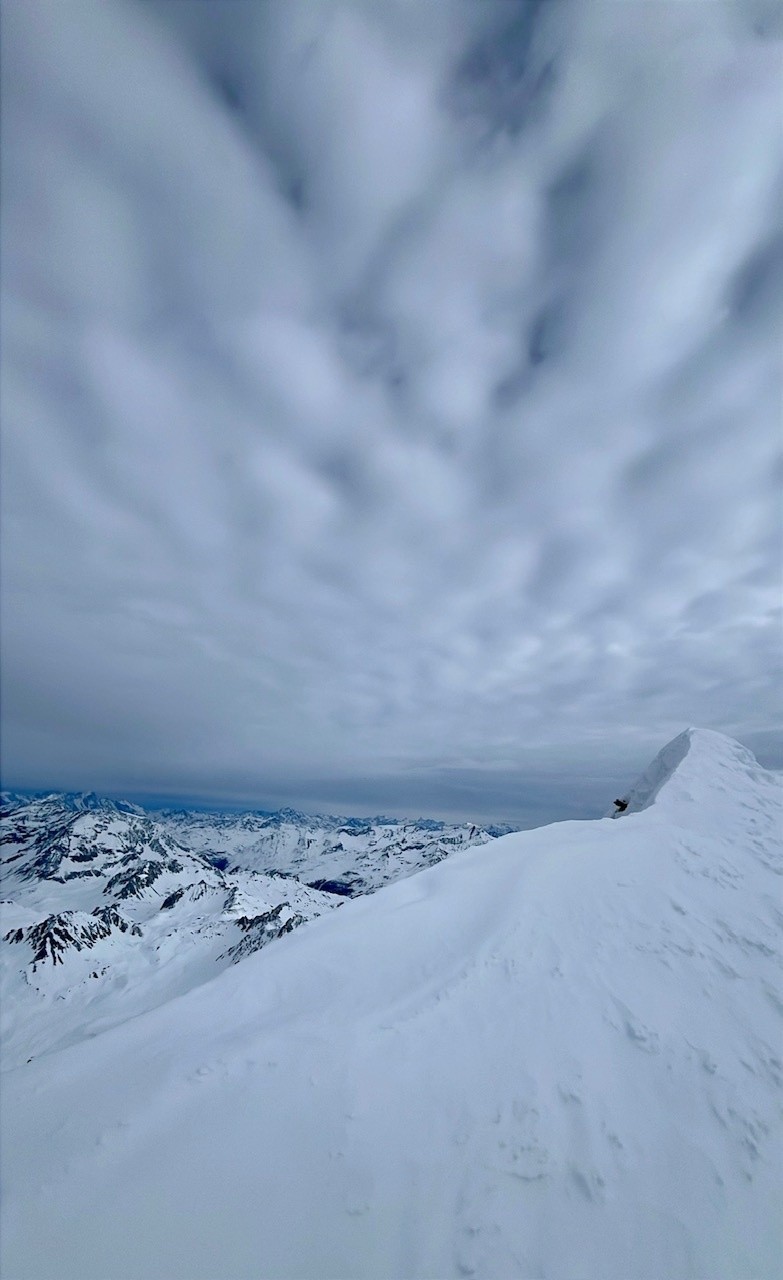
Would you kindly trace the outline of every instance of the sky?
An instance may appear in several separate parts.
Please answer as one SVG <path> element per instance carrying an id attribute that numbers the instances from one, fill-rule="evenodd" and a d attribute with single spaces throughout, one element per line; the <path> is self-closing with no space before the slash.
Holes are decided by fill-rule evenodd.
<path id="1" fill-rule="evenodd" d="M 763 0 L 4 0 L 2 15 L 2 504 L 2 756 L 4 784 L 183 798 L 205 804 L 254 804 L 531 822 L 600 812 L 661 746 L 689 724 L 721 730 L 754 747 L 764 763 L 783 766 L 781 642 L 781 388 L 783 384 L 783 9 Z"/>

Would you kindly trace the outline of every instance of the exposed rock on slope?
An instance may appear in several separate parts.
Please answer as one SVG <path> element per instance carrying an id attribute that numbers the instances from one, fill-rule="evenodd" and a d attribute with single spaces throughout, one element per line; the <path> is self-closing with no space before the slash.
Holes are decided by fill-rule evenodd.
<path id="1" fill-rule="evenodd" d="M 0 873 L 4 902 L 0 903 L 0 988 L 5 1066 L 59 1044 L 70 1043 L 86 1032 L 80 1012 L 103 1005 L 108 1026 L 213 977 L 220 968 L 244 958 L 354 894 L 363 894 L 439 861 L 461 847 L 490 840 L 490 831 L 468 825 L 452 827 L 436 822 L 407 823 L 307 816 L 288 809 L 275 814 L 167 813 L 155 819 L 136 806 L 85 795 L 55 793 L 34 799 L 5 793 L 0 821 Z M 337 882 L 327 873 L 339 866 L 343 878 Z"/>
<path id="2" fill-rule="evenodd" d="M 490 839 L 508 832 L 508 827 L 485 828 L 470 824 L 451 825 L 431 820 L 401 821 L 385 818 L 367 820 L 304 814 L 285 809 L 275 813 L 218 814 L 189 811 L 163 811 L 156 815 L 158 821 L 184 844 L 225 865 L 269 873 L 274 871 L 293 875 L 313 887 L 348 897 L 360 896 L 433 865 L 462 848 L 487 843 Z"/>
<path id="3" fill-rule="evenodd" d="M 0 874 L 2 878 L 0 965 L 3 1067 L 89 1034 L 91 1025 L 112 1025 L 214 976 L 221 969 L 335 905 L 335 899 L 286 878 L 265 876 L 251 871 L 223 872 L 189 849 L 139 810 L 90 797 L 53 796 L 31 801 L 12 800 L 0 820 Z M 244 921 L 272 915 L 276 926 L 253 931 L 251 946 Z"/>

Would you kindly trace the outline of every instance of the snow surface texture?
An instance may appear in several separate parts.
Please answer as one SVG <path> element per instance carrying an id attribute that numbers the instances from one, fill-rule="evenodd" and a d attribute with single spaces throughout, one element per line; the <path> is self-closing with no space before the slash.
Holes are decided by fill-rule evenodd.
<path id="1" fill-rule="evenodd" d="M 2 1273 L 7 1280 L 256 1278 L 544 1277 L 550 1280 L 770 1279 L 781 1273 L 781 1133 L 783 994 L 781 979 L 781 788 L 744 748 L 718 734 L 691 730 L 669 750 L 620 821 L 570 822 L 502 837 L 326 914 L 180 998 L 81 1043 L 24 1064 L 4 1076 Z"/>

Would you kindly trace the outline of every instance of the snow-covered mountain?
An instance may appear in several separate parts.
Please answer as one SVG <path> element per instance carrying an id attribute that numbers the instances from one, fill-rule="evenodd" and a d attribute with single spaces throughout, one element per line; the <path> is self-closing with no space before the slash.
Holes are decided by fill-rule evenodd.
<path id="1" fill-rule="evenodd" d="M 334 1277 L 635 1280 L 771 1280 L 781 1274 L 783 1050 L 781 785 L 744 748 L 718 734 L 691 730 L 669 745 L 630 793 L 620 819 L 564 823 L 502 837 L 323 915 L 185 995 L 90 1039 L 23 1064 L 3 1077 L 3 1276 L 91 1280 Z"/>
<path id="2" fill-rule="evenodd" d="M 346 896 L 359 896 L 439 862 L 457 850 L 482 843 L 511 830 L 502 826 L 483 828 L 472 824 L 450 825 L 432 820 L 402 821 L 386 818 L 363 819 L 303 814 L 290 808 L 271 813 L 253 812 L 239 814 L 165 810 L 154 814 L 156 820 L 186 845 L 226 866 L 295 875 L 302 882 Z"/>
<path id="3" fill-rule="evenodd" d="M 184 992 L 350 896 L 366 893 L 439 861 L 457 849 L 491 840 L 491 830 L 468 825 L 451 827 L 433 821 L 404 822 L 305 815 L 289 809 L 271 813 L 230 814 L 165 810 L 152 816 L 136 805 L 76 792 L 35 797 L 5 791 L 0 819 L 0 1020 L 4 1067 L 84 1037 Z"/>
<path id="4" fill-rule="evenodd" d="M 152 1007 L 212 977 L 219 970 L 335 905 L 335 896 L 312 890 L 291 878 L 248 871 L 225 872 L 190 850 L 135 806 L 87 796 L 52 795 L 34 800 L 8 796 L 0 823 L 0 1015 L 5 1068 L 38 1053 L 72 1042 Z"/>

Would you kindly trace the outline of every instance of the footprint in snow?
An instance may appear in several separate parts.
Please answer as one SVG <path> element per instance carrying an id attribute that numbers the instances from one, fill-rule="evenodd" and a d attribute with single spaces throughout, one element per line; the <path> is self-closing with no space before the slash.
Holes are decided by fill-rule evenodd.
<path id="1" fill-rule="evenodd" d="M 657 1033 L 648 1027 L 626 1006 L 620 1001 L 615 998 L 613 1002 L 621 1018 L 621 1027 L 606 1014 L 607 1021 L 617 1029 L 622 1029 L 632 1043 L 645 1052 L 652 1054 L 660 1053 L 660 1039 Z"/>
<path id="2" fill-rule="evenodd" d="M 551 1171 L 551 1160 L 549 1152 L 540 1140 L 539 1129 L 539 1113 L 537 1109 L 528 1107 L 517 1099 L 512 1105 L 511 1114 L 505 1117 L 502 1131 L 504 1136 L 498 1140 L 497 1154 L 493 1163 L 496 1169 L 522 1181 L 531 1182 L 546 1178 Z"/>
<path id="3" fill-rule="evenodd" d="M 586 1199 L 592 1202 L 600 1198 L 605 1186 L 605 1180 L 595 1170 L 584 1170 L 572 1164 L 570 1171 L 571 1178 L 576 1187 Z"/>

